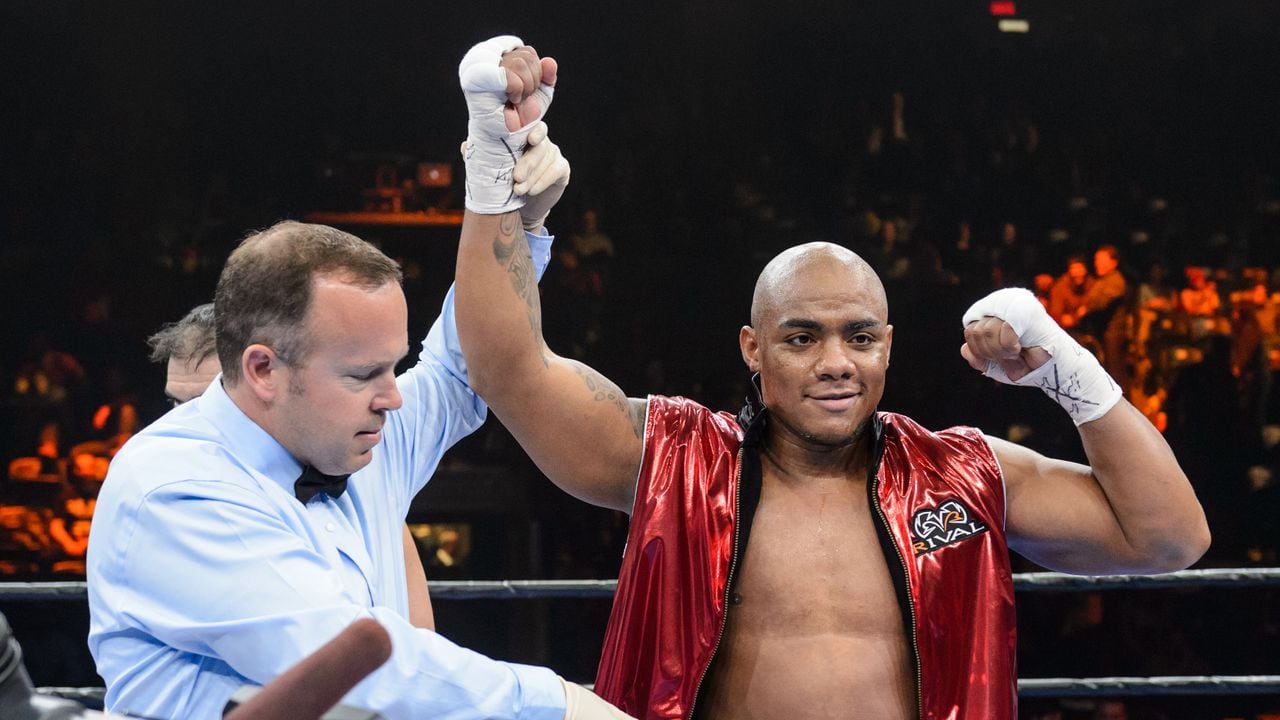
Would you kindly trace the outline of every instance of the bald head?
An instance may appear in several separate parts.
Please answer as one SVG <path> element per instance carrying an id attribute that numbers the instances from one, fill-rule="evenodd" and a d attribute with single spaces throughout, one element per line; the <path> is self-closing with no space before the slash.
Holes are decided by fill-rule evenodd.
<path id="1" fill-rule="evenodd" d="M 791 439 L 780 446 L 849 448 L 860 441 L 882 396 L 894 331 L 888 320 L 885 290 L 874 270 L 852 251 L 830 243 L 811 243 L 788 249 L 772 260 L 761 273 L 753 297 L 751 325 L 739 329 L 739 347 L 748 370 L 758 374 L 762 402 L 777 422 L 768 425 L 770 437 Z"/>
<path id="2" fill-rule="evenodd" d="M 846 280 L 849 288 L 861 288 L 867 290 L 875 310 L 883 317 L 887 317 L 887 301 L 882 283 L 870 265 L 849 249 L 828 242 L 814 242 L 788 248 L 772 259 L 761 272 L 754 289 L 751 310 L 751 325 L 760 328 L 798 297 L 798 293 L 810 287 L 817 278 Z"/>

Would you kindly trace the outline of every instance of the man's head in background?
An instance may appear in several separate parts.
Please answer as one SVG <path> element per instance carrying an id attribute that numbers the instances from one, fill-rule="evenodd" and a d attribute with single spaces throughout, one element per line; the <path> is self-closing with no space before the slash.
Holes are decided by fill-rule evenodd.
<path id="1" fill-rule="evenodd" d="M 1103 277 L 1117 270 L 1119 266 L 1119 250 L 1113 245 L 1108 244 L 1099 247 L 1096 251 L 1094 257 L 1094 266 L 1097 277 Z"/>
<path id="2" fill-rule="evenodd" d="M 167 362 L 165 393 L 176 404 L 184 403 L 202 394 L 222 368 L 217 355 L 214 331 L 214 307 L 211 302 L 195 307 L 177 322 L 168 324 L 147 340 L 151 350 L 151 360 L 155 362 Z"/>

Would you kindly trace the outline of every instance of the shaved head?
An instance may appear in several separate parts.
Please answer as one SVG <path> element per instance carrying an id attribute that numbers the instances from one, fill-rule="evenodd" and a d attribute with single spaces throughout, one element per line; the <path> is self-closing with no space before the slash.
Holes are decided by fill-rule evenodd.
<path id="1" fill-rule="evenodd" d="M 761 272 L 754 289 L 751 310 L 751 325 L 758 328 L 777 315 L 780 309 L 788 306 L 798 293 L 807 287 L 814 275 L 828 276 L 838 273 L 846 274 L 851 285 L 864 287 L 870 291 L 873 303 L 881 316 L 887 317 L 887 301 L 882 283 L 870 265 L 849 249 L 828 242 L 814 242 L 788 248 L 772 259 Z"/>
<path id="2" fill-rule="evenodd" d="M 830 243 L 811 243 L 787 249 L 769 262 L 760 275 L 754 291 L 750 326 L 739 329 L 739 344 L 746 367 L 758 375 L 762 402 L 775 421 L 765 428 L 775 447 L 790 446 L 826 451 L 853 447 L 861 441 L 883 393 L 892 342 L 885 289 L 872 267 L 850 250 Z"/>

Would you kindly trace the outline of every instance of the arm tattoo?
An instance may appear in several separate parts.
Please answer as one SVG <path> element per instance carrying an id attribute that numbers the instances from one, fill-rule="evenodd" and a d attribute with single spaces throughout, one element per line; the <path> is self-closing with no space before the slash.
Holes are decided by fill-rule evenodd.
<path id="1" fill-rule="evenodd" d="M 630 418 L 633 431 L 637 438 L 643 437 L 645 426 L 647 421 L 648 399 L 640 399 L 632 398 L 628 400 Z"/>
<path id="2" fill-rule="evenodd" d="M 527 241 L 520 232 L 521 227 L 516 215 L 513 213 L 502 216 L 498 235 L 493 240 L 493 252 L 498 264 L 506 269 L 513 287 L 518 295 L 525 301 L 528 321 L 538 347 L 544 366 L 549 364 L 541 329 L 540 302 L 537 285 L 537 281 Z"/>
<path id="3" fill-rule="evenodd" d="M 571 364 L 575 372 L 593 394 L 593 400 L 597 402 L 607 402 L 613 405 L 628 418 L 634 434 L 638 438 L 643 435 L 647 402 L 628 399 L 618 386 L 594 370 L 573 360 Z"/>

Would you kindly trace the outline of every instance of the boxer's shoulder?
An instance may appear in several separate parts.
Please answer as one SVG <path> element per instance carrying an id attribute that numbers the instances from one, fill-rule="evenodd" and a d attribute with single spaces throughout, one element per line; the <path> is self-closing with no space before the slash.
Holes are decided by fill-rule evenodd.
<path id="1" fill-rule="evenodd" d="M 741 440 L 742 431 L 732 415 L 726 412 L 717 412 L 688 397 L 674 396 L 650 395 L 648 399 L 648 419 L 647 426 L 651 434 L 656 431 L 679 435 L 690 433 L 709 434 L 735 440 Z"/>

